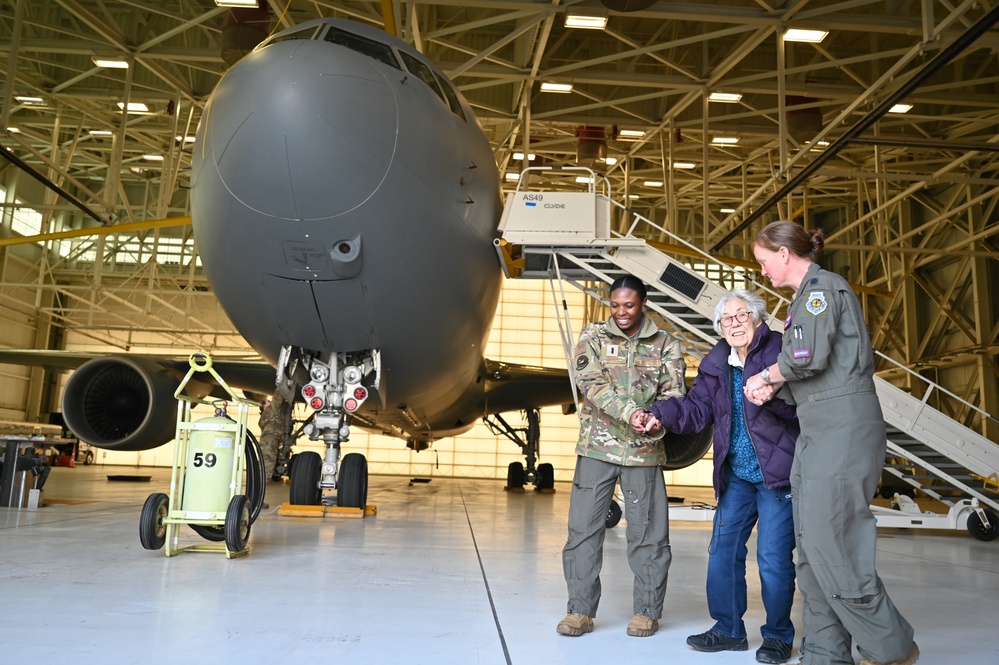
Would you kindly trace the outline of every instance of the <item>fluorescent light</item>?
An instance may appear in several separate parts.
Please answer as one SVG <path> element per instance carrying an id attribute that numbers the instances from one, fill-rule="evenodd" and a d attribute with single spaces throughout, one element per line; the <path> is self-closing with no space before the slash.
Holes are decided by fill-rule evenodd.
<path id="1" fill-rule="evenodd" d="M 505 174 L 505 179 L 509 181 L 518 181 L 520 177 L 520 173 L 509 172 Z"/>
<path id="2" fill-rule="evenodd" d="M 143 159 L 150 161 L 163 161 L 165 156 L 157 154 L 143 154 Z"/>
<path id="3" fill-rule="evenodd" d="M 720 211 L 721 213 L 726 214 L 735 213 L 737 209 L 731 208 L 721 208 Z"/>
<path id="4" fill-rule="evenodd" d="M 708 101 L 727 103 L 736 103 L 741 100 L 742 94 L 738 93 L 713 92 L 709 94 Z"/>
<path id="5" fill-rule="evenodd" d="M 179 135 L 174 138 L 179 142 L 190 143 L 195 141 L 196 137 L 192 135 L 182 136 Z"/>
<path id="6" fill-rule="evenodd" d="M 577 14 L 567 14 L 563 25 L 568 28 L 595 29 L 605 29 L 609 19 L 605 16 L 601 16 Z"/>
<path id="7" fill-rule="evenodd" d="M 99 136 L 97 137 L 106 136 L 113 136 L 113 132 L 110 130 L 89 130 L 89 134 L 93 136 Z"/>
<path id="8" fill-rule="evenodd" d="M 817 142 L 817 145 L 822 146 L 827 146 L 831 144 L 827 141 L 822 140 Z"/>
<path id="9" fill-rule="evenodd" d="M 647 132 L 640 130 L 623 129 L 618 132 L 618 138 L 643 138 Z"/>
<path id="10" fill-rule="evenodd" d="M 575 180 L 576 183 L 588 184 L 594 182 L 594 180 L 592 177 L 584 176 L 577 176 Z"/>
<path id="11" fill-rule="evenodd" d="M 129 65 L 127 61 L 120 59 L 102 58 L 95 56 L 92 59 L 95 64 L 100 67 L 115 69 L 127 69 Z"/>
<path id="12" fill-rule="evenodd" d="M 721 136 L 712 138 L 712 144 L 736 144 L 740 141 L 738 137 L 719 137 Z"/>
<path id="13" fill-rule="evenodd" d="M 903 104 L 899 103 L 890 108 L 888 112 L 891 113 L 902 114 L 906 113 L 912 109 L 914 105 L 908 104 Z"/>
<path id="14" fill-rule="evenodd" d="M 572 84 L 565 84 L 546 82 L 541 83 L 541 91 L 545 92 L 562 93 L 567 93 L 571 92 L 573 87 Z"/>
<path id="15" fill-rule="evenodd" d="M 784 41 L 810 43 L 821 43 L 829 33 L 826 31 L 788 28 L 783 35 Z"/>
<path id="16" fill-rule="evenodd" d="M 15 100 L 27 104 L 37 104 L 45 102 L 42 97 L 34 96 L 15 96 Z"/>
<path id="17" fill-rule="evenodd" d="M 618 159 L 613 157 L 606 157 L 604 161 L 607 165 L 611 166 L 615 165 L 618 161 Z"/>
<path id="18" fill-rule="evenodd" d="M 149 110 L 147 106 L 143 103 L 129 102 L 127 112 L 148 112 Z M 124 108 L 124 103 L 118 101 L 117 106 L 120 110 Z"/>
<path id="19" fill-rule="evenodd" d="M 513 159 L 517 161 L 523 161 L 524 157 L 524 153 L 520 152 L 515 152 L 513 155 Z M 528 161 L 532 161 L 536 159 L 536 155 L 532 153 L 528 153 Z"/>
<path id="20" fill-rule="evenodd" d="M 259 8 L 259 4 L 258 0 L 215 0 L 216 5 L 220 7 L 226 7 Z"/>
<path id="21" fill-rule="evenodd" d="M 678 169 L 692 169 L 696 167 L 695 163 L 685 162 L 673 162 L 673 168 Z"/>
<path id="22" fill-rule="evenodd" d="M 627 197 L 630 199 L 638 199 L 640 195 L 636 194 L 631 194 Z"/>
<path id="23" fill-rule="evenodd" d="M 18 127 L 10 126 L 12 127 L 7 127 L 6 130 L 11 133 L 20 133 L 20 129 Z"/>
<path id="24" fill-rule="evenodd" d="M 643 185 L 649 187 L 659 187 L 663 186 L 663 182 L 659 181 L 644 181 Z"/>

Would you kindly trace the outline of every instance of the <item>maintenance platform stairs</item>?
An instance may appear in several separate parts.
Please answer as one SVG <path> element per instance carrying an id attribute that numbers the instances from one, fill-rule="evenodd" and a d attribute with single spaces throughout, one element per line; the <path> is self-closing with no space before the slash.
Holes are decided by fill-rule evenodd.
<path id="1" fill-rule="evenodd" d="M 559 300 L 553 289 L 565 281 L 607 305 L 607 286 L 621 274 L 631 273 L 649 285 L 648 309 L 666 322 L 665 327 L 680 339 L 685 353 L 699 359 L 720 340 L 713 327 L 714 307 L 720 296 L 733 287 L 767 293 L 768 302 L 775 303 L 766 323 L 781 332 L 787 299 L 753 278 L 750 272 L 719 260 L 610 198 L 610 181 L 584 167 L 559 168 L 531 167 L 522 173 L 516 191 L 508 196 L 500 228 L 502 236 L 494 242 L 507 278 L 552 279 L 553 299 Z M 880 353 L 879 357 L 901 369 L 911 385 L 925 386 L 919 396 L 875 375 L 876 388 L 886 423 L 888 449 L 882 487 L 884 498 L 894 498 L 896 508 L 909 514 L 906 520 L 891 519 L 897 511 L 878 516 L 879 524 L 893 526 L 919 526 L 929 524 L 905 497 L 914 489 L 950 507 L 951 521 L 968 519 L 971 534 L 984 540 L 999 536 L 999 445 L 930 406 L 934 391 L 942 391 L 980 413 L 983 419 L 991 416 Z M 560 175 L 589 181 L 588 191 L 531 191 L 530 180 L 551 182 Z M 560 324 L 568 351 L 575 342 L 570 320 L 563 304 Z M 612 231 L 612 214 L 622 221 L 623 232 Z"/>

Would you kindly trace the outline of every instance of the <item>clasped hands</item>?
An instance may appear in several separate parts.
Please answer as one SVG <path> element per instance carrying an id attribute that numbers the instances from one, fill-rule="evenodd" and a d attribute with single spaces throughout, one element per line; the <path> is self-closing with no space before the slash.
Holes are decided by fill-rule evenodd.
<path id="1" fill-rule="evenodd" d="M 638 409 L 633 412 L 630 418 L 630 424 L 635 433 L 639 434 L 654 435 L 658 434 L 662 429 L 662 425 L 658 419 L 646 410 Z"/>
<path id="2" fill-rule="evenodd" d="M 768 383 L 764 381 L 761 374 L 757 374 L 750 377 L 743 388 L 744 393 L 747 399 L 754 404 L 761 406 L 765 403 L 773 398 L 783 382 L 779 383 Z"/>

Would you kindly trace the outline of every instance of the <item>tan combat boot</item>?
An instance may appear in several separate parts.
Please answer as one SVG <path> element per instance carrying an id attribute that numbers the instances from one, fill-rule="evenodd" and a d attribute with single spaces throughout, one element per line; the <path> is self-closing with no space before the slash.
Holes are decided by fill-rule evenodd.
<path id="1" fill-rule="evenodd" d="M 594 625 L 593 618 L 580 613 L 573 612 L 568 614 L 557 626 L 557 633 L 568 636 L 579 636 L 593 631 Z"/>
<path id="2" fill-rule="evenodd" d="M 916 663 L 920 654 L 917 646 L 914 642 L 909 655 L 899 660 L 888 662 L 890 663 L 876 663 L 865 658 L 861 660 L 860 665 L 912 665 Z"/>
<path id="3" fill-rule="evenodd" d="M 658 628 L 659 621 L 643 614 L 636 614 L 629 623 L 627 629 L 628 636 L 642 637 L 646 637 L 654 635 Z"/>

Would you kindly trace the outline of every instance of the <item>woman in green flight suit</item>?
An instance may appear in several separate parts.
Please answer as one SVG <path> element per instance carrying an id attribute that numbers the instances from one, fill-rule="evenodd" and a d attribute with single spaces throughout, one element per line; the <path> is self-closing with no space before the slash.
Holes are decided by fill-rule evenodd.
<path id="1" fill-rule="evenodd" d="M 859 302 L 844 278 L 813 263 L 825 244 L 821 230 L 806 231 L 794 222 L 776 221 L 763 229 L 753 243 L 755 257 L 774 286 L 797 288 L 784 325 L 783 347 L 776 363 L 747 380 L 746 391 L 750 399 L 766 384 L 786 384 L 796 407 L 801 429 L 791 473 L 798 558 L 796 569 L 799 588 L 804 596 L 804 665 L 853 665 L 852 640 L 862 655 L 861 665 L 912 665 L 919 657 L 912 628 L 893 605 L 875 569 L 876 524 L 869 507 L 884 464 L 886 441 L 884 422 L 873 379 L 873 351 Z"/>

